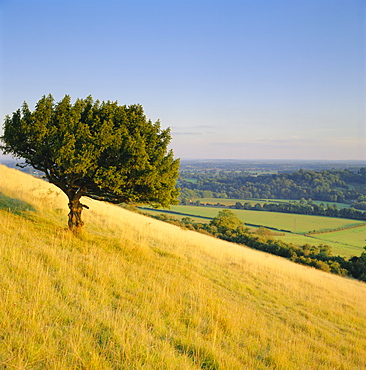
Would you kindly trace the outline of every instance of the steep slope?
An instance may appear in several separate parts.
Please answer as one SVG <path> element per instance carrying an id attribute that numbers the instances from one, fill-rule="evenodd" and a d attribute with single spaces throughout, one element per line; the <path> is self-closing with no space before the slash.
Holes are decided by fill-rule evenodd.
<path id="1" fill-rule="evenodd" d="M 366 367 L 366 284 L 307 268 L 276 257 L 179 228 L 125 210 L 119 207 L 84 199 L 91 209 L 84 211 L 85 231 L 78 239 L 65 230 L 67 219 L 67 199 L 49 183 L 0 165 L 0 368 L 39 369 L 183 369 L 362 369 Z"/>

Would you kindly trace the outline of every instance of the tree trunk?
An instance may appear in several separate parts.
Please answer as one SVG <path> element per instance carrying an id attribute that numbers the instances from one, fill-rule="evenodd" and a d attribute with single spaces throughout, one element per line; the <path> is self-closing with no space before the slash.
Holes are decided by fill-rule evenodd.
<path id="1" fill-rule="evenodd" d="M 81 219 L 82 208 L 85 206 L 80 203 L 80 197 L 76 197 L 72 199 L 69 198 L 69 202 L 68 204 L 70 211 L 68 215 L 68 224 L 69 230 L 76 234 L 80 232 L 81 228 L 84 224 Z"/>

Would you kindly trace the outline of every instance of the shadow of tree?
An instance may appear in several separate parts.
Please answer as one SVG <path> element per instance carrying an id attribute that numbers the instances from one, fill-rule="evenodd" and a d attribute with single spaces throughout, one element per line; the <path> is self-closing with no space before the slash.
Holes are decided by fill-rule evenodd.
<path id="1" fill-rule="evenodd" d="M 0 209 L 9 211 L 15 214 L 20 215 L 24 215 L 25 210 L 26 211 L 35 211 L 35 208 L 31 205 L 26 202 L 22 201 L 18 199 L 9 197 L 0 192 Z"/>

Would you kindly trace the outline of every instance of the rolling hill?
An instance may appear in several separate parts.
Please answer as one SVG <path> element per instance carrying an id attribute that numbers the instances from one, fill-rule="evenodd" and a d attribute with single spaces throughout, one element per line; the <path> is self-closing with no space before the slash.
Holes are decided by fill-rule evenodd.
<path id="1" fill-rule="evenodd" d="M 277 257 L 170 225 L 105 203 L 83 199 L 90 209 L 83 212 L 85 229 L 80 236 L 74 237 L 67 230 L 67 201 L 63 194 L 50 184 L 15 170 L 0 165 L 0 368 L 11 369 L 287 369 L 364 369 L 366 365 L 366 284 L 298 265 Z"/>

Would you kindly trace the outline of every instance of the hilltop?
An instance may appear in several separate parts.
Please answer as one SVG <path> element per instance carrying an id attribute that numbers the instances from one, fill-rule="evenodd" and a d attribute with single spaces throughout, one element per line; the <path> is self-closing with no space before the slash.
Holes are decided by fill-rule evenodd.
<path id="1" fill-rule="evenodd" d="M 362 369 L 366 367 L 366 284 L 295 264 L 290 261 L 161 222 L 106 203 L 83 199 L 90 209 L 84 212 L 85 230 L 78 238 L 67 232 L 67 199 L 54 186 L 42 180 L 0 165 L 0 367 L 6 369 L 284 369 Z"/>

